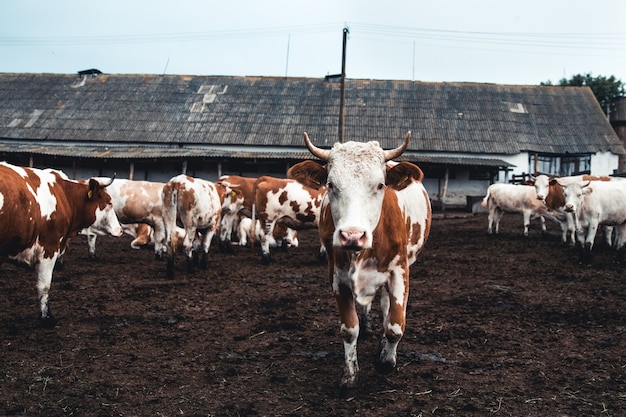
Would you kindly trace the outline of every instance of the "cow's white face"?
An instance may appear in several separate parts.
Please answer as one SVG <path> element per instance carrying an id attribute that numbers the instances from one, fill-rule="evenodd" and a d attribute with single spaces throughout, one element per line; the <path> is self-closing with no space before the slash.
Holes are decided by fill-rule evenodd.
<path id="1" fill-rule="evenodd" d="M 336 143 L 329 154 L 327 168 L 328 172 L 327 185 L 327 197 L 335 227 L 333 238 L 333 246 L 355 250 L 371 248 L 373 232 L 379 222 L 385 189 L 385 158 L 382 149 L 377 142 L 360 143 L 356 142 Z"/>
<path id="2" fill-rule="evenodd" d="M 563 192 L 565 199 L 565 211 L 570 212 L 576 212 L 581 206 L 583 195 L 590 192 L 592 188 L 588 187 L 589 183 L 582 185 L 577 182 L 570 183 L 568 184 L 564 184 L 559 181 L 559 183 L 563 188 Z"/>
<path id="3" fill-rule="evenodd" d="M 545 202 L 549 192 L 549 177 L 545 175 L 538 175 L 534 181 L 534 185 L 537 196 L 537 199 L 541 200 Z"/>

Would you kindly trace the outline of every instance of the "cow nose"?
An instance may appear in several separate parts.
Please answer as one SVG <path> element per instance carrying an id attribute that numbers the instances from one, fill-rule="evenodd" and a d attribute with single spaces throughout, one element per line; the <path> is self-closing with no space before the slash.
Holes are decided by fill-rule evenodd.
<path id="1" fill-rule="evenodd" d="M 565 211 L 569 212 L 573 212 L 574 210 L 574 209 L 573 205 L 570 204 L 566 204 L 565 207 Z"/>
<path id="2" fill-rule="evenodd" d="M 537 198 L 538 200 L 542 200 L 543 202 L 544 198 L 543 194 L 537 194 Z"/>
<path id="3" fill-rule="evenodd" d="M 339 234 L 339 239 L 341 247 L 348 248 L 361 249 L 366 242 L 366 232 L 362 230 L 352 229 L 346 230 L 341 230 Z"/>

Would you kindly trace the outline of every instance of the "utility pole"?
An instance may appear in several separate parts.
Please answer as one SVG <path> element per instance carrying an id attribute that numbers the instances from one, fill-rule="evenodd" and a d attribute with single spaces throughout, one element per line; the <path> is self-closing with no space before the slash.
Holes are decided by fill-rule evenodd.
<path id="1" fill-rule="evenodd" d="M 346 63 L 346 54 L 347 36 L 349 33 L 349 29 L 344 26 L 343 33 L 342 63 L 341 80 L 341 86 L 340 107 L 339 130 L 339 142 L 342 143 L 344 142 L 344 133 L 345 111 L 345 83 L 346 73 L 345 69 Z"/>

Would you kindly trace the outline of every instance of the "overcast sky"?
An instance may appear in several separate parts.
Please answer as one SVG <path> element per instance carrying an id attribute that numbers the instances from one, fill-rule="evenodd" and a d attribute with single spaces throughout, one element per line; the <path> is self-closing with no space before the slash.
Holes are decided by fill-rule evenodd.
<path id="1" fill-rule="evenodd" d="M 106 1 L 72 0 L 1 0 L 0 5 L 0 72 L 71 73 L 94 67 L 106 73 L 130 73 L 204 75 L 319 77 L 341 73 L 342 29 L 348 27 L 346 74 L 349 78 L 484 82 L 506 84 L 538 84 L 549 79 L 555 83 L 574 74 L 613 75 L 626 83 L 626 1 L 622 0 L 382 0 L 322 0 L 314 1 L 282 0 L 150 0 L 110 0 Z"/>

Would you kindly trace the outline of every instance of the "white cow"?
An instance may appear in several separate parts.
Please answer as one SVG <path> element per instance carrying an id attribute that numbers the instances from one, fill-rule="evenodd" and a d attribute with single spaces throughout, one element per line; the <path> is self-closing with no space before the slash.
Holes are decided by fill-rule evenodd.
<path id="1" fill-rule="evenodd" d="M 576 233 L 580 250 L 580 261 L 584 264 L 590 264 L 592 260 L 592 251 L 598 226 L 614 226 L 615 236 L 613 246 L 620 252 L 624 246 L 626 235 L 626 181 L 590 181 L 584 184 L 578 182 L 562 183 L 565 200 L 565 210 L 575 213 L 577 227 Z"/>
<path id="2" fill-rule="evenodd" d="M 544 203 L 538 200 L 534 187 L 527 185 L 501 184 L 499 183 L 490 185 L 481 205 L 489 208 L 488 223 L 488 234 L 499 234 L 499 223 L 504 213 L 518 213 L 523 215 L 524 232 L 524 236 L 528 236 L 528 232 L 531 219 L 539 218 L 541 223 L 542 232 L 546 231 L 545 221 L 544 216 L 556 222 L 561 222 L 554 214 L 549 213 Z"/>

